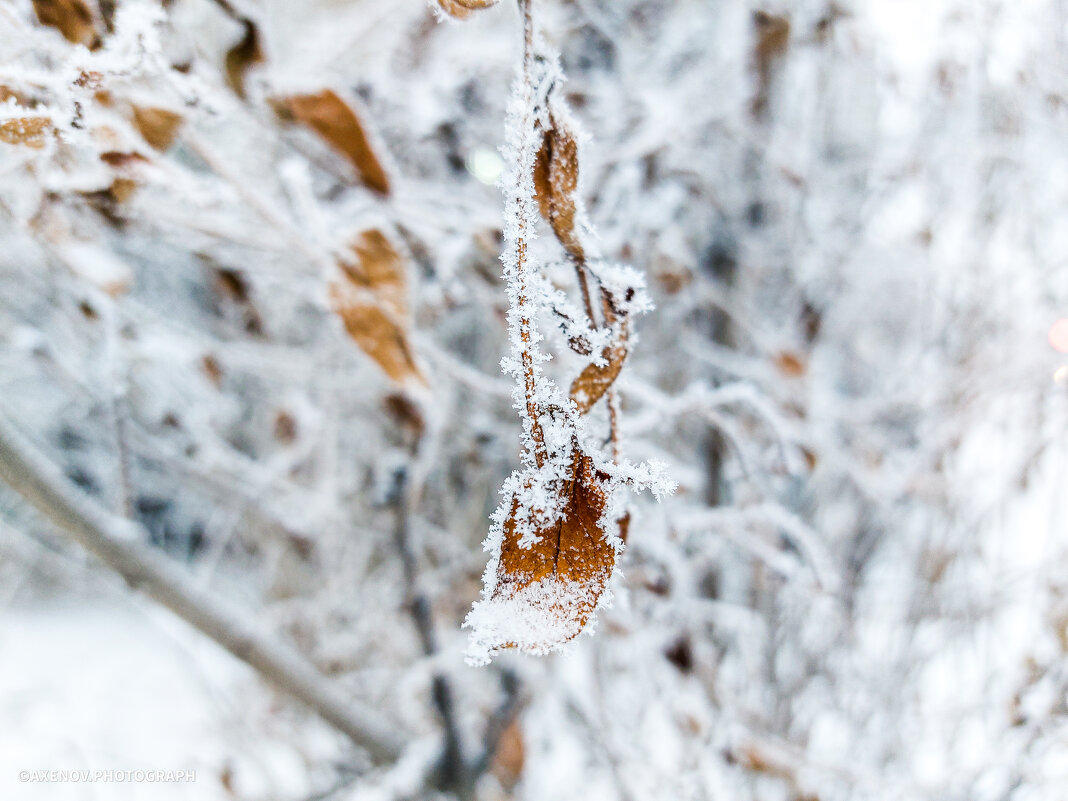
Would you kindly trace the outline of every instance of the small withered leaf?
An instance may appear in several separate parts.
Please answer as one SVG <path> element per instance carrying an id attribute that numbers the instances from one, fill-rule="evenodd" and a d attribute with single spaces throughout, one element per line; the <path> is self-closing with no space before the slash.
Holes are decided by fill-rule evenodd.
<path id="1" fill-rule="evenodd" d="M 242 19 L 243 31 L 242 37 L 232 48 L 227 51 L 225 58 L 225 68 L 228 84 L 239 97 L 245 98 L 245 81 L 247 73 L 251 67 L 264 61 L 258 29 L 254 22 L 248 19 Z"/>
<path id="2" fill-rule="evenodd" d="M 383 195 L 388 195 L 390 191 L 390 182 L 384 167 L 372 147 L 364 126 L 353 107 L 332 90 L 327 89 L 315 94 L 292 96 L 280 99 L 273 104 L 282 115 L 300 122 L 312 130 L 355 168 L 362 182 L 371 189 Z"/>
<path id="3" fill-rule="evenodd" d="M 775 358 L 775 364 L 778 369 L 783 375 L 796 378 L 802 376 L 806 371 L 806 366 L 802 357 L 796 353 L 788 351 L 781 351 Z"/>
<path id="4" fill-rule="evenodd" d="M 286 445 L 290 445 L 296 440 L 298 433 L 298 427 L 296 419 L 292 413 L 284 409 L 280 409 L 276 413 L 274 421 L 273 431 L 275 439 Z"/>
<path id="5" fill-rule="evenodd" d="M 330 291 L 332 306 L 342 319 L 348 333 L 361 349 L 369 356 L 394 380 L 401 383 L 411 380 L 426 383 L 416 363 L 409 339 L 406 297 L 405 262 L 387 237 L 375 228 L 360 234 L 352 245 L 355 262 L 341 264 L 344 280 L 334 284 Z"/>
<path id="6" fill-rule="evenodd" d="M 104 151 L 99 154 L 100 160 L 109 165 L 116 168 L 125 167 L 140 163 L 144 163 L 148 161 L 146 157 L 139 153 L 135 152 L 113 151 Z"/>
<path id="7" fill-rule="evenodd" d="M 753 53 L 753 63 L 757 78 L 757 92 L 751 103 L 751 111 L 759 118 L 765 114 L 770 97 L 772 78 L 775 66 L 786 52 L 788 48 L 791 28 L 789 18 L 773 15 L 763 11 L 756 11 L 753 16 L 753 25 L 756 38 Z"/>
<path id="8" fill-rule="evenodd" d="M 756 11 L 753 16 L 753 23 L 757 38 L 755 46 L 755 55 L 758 61 L 766 61 L 782 55 L 787 49 L 790 32 L 790 21 L 787 17 L 773 15 L 763 11 Z"/>
<path id="9" fill-rule="evenodd" d="M 520 524 L 520 502 L 514 498 L 511 512 L 503 527 L 503 537 L 492 601 L 509 601 L 530 607 L 537 617 L 550 620 L 552 625 L 546 630 L 518 631 L 513 641 L 501 644 L 535 652 L 545 652 L 577 636 L 586 625 L 610 579 L 616 561 L 616 548 L 606 537 L 600 523 L 607 501 L 606 491 L 591 459 L 576 448 L 569 477 L 559 486 L 562 508 L 548 524 L 539 525 L 536 511 L 523 511 L 529 517 Z M 521 530 L 537 527 L 537 540 L 527 547 L 522 544 Z"/>
<path id="10" fill-rule="evenodd" d="M 131 198 L 138 188 L 138 184 L 133 179 L 122 177 L 116 177 L 107 189 L 107 193 L 110 199 L 118 203 L 125 203 Z"/>
<path id="11" fill-rule="evenodd" d="M 10 119 L 0 121 L 0 141 L 14 145 L 22 145 L 37 149 L 43 148 L 52 125 L 50 117 L 35 115 Z"/>
<path id="12" fill-rule="evenodd" d="M 100 40 L 91 10 L 84 0 L 33 0 L 33 6 L 38 20 L 41 24 L 56 28 L 71 44 L 80 44 L 92 49 L 99 46 Z"/>
<path id="13" fill-rule="evenodd" d="M 585 257 L 576 226 L 576 193 L 579 173 L 578 146 L 575 136 L 556 116 L 550 116 L 550 128 L 543 131 L 541 144 L 535 160 L 533 175 L 535 190 L 541 215 L 550 225 L 556 237 L 568 253 L 578 262 L 583 262 Z"/>
<path id="14" fill-rule="evenodd" d="M 573 381 L 570 390 L 570 395 L 576 404 L 580 414 L 586 414 L 608 390 L 619 376 L 627 355 L 627 349 L 624 342 L 617 342 L 604 349 L 601 357 L 607 362 L 603 366 L 593 363 L 588 364 Z"/>
<path id="15" fill-rule="evenodd" d="M 201 368 L 204 374 L 213 385 L 217 388 L 221 387 L 223 379 L 223 370 L 218 358 L 211 354 L 205 354 L 201 360 Z"/>
<path id="16" fill-rule="evenodd" d="M 490 771 L 506 789 L 513 788 L 521 778 L 525 762 L 525 748 L 522 730 L 518 720 L 513 720 L 501 735 L 491 766 Z"/>
<path id="17" fill-rule="evenodd" d="M 470 15 L 473 11 L 491 7 L 497 4 L 498 0 L 438 0 L 438 5 L 444 12 L 457 19 L 464 19 Z"/>
<path id="18" fill-rule="evenodd" d="M 422 436 L 426 426 L 424 416 L 418 405 L 408 394 L 401 392 L 395 392 L 387 395 L 383 402 L 386 409 L 399 426 L 418 439 Z"/>
<path id="19" fill-rule="evenodd" d="M 171 146 L 183 121 L 182 115 L 167 109 L 155 107 L 142 107 L 134 106 L 132 111 L 133 121 L 139 132 L 148 144 L 157 150 L 164 151 Z"/>
<path id="20" fill-rule="evenodd" d="M 36 101 L 29 97 L 23 92 L 0 83 L 0 103 L 3 103 L 12 98 L 18 105 L 28 108 L 32 108 L 37 105 Z"/>

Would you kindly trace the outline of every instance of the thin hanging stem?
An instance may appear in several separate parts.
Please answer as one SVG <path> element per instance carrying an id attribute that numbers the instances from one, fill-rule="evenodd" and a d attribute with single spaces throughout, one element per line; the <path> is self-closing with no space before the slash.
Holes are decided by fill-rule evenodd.
<path id="1" fill-rule="evenodd" d="M 546 460 L 545 444 L 535 399 L 536 390 L 533 347 L 533 325 L 531 319 L 527 250 L 527 241 L 531 224 L 528 211 L 532 198 L 519 196 L 516 200 L 517 219 L 515 276 L 518 287 L 516 302 L 519 335 L 521 343 L 521 358 L 527 415 L 530 421 L 535 463 L 541 468 Z M 519 186 L 521 193 L 526 185 L 525 178 L 532 176 L 533 164 L 527 163 L 534 128 L 533 87 L 534 44 L 532 0 L 518 0 L 523 19 L 524 41 L 522 72 L 523 114 L 519 136 L 520 177 Z"/>

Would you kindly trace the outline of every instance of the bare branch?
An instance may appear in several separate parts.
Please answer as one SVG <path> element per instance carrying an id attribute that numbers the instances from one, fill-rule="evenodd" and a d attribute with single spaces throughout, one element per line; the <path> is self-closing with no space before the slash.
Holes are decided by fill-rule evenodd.
<path id="1" fill-rule="evenodd" d="M 153 598 L 256 670 L 267 682 L 308 706 L 380 762 L 397 760 L 404 746 L 395 728 L 376 712 L 351 700 L 291 647 L 267 635 L 245 617 L 219 603 L 153 551 L 141 544 L 148 536 L 136 523 L 117 517 L 71 486 L 58 466 L 44 456 L 0 413 L 0 478 L 46 516 L 125 579 L 128 584 Z"/>

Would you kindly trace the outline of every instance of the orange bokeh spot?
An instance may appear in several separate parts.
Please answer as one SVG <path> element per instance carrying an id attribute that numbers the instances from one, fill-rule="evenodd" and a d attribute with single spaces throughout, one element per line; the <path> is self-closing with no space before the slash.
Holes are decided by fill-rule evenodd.
<path id="1" fill-rule="evenodd" d="M 1058 320 L 1051 326 L 1048 336 L 1051 346 L 1056 350 L 1060 352 L 1068 353 L 1068 318 L 1063 318 Z"/>

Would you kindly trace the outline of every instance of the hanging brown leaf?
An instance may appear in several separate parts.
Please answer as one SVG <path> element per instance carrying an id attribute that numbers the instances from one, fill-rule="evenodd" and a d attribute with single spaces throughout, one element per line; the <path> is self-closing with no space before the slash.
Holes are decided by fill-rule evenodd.
<path id="1" fill-rule="evenodd" d="M 183 121 L 182 115 L 168 109 L 153 107 L 135 107 L 133 109 L 133 122 L 144 139 L 156 150 L 165 151 L 171 146 Z"/>
<path id="2" fill-rule="evenodd" d="M 364 127 L 354 109 L 334 91 L 328 89 L 315 94 L 287 97 L 275 102 L 275 107 L 283 117 L 296 120 L 313 130 L 329 145 L 353 165 L 363 183 L 380 194 L 387 195 L 390 190 L 389 179 L 379 159 L 372 148 Z"/>
<path id="3" fill-rule="evenodd" d="M 408 335 L 405 272 L 403 259 L 386 237 L 380 231 L 372 229 L 362 233 L 353 244 L 354 264 L 341 264 L 345 280 L 331 287 L 331 298 L 334 310 L 340 315 L 350 336 L 392 379 L 402 383 L 412 379 L 426 383 L 416 364 Z"/>
<path id="4" fill-rule="evenodd" d="M 616 550 L 606 538 L 600 522 L 607 500 L 601 477 L 594 468 L 592 459 L 576 449 L 569 476 L 560 486 L 561 509 L 547 525 L 538 520 L 542 513 L 528 510 L 521 513 L 518 499 L 513 500 L 511 514 L 504 524 L 500 558 L 490 602 L 504 602 L 508 607 L 508 628 L 498 631 L 503 640 L 494 647 L 517 647 L 526 651 L 544 653 L 578 635 L 585 626 L 610 578 L 615 564 Z M 537 539 L 527 548 L 521 544 L 522 530 L 537 530 Z M 520 514 L 526 518 L 520 525 Z"/>
<path id="5" fill-rule="evenodd" d="M 22 145 L 37 149 L 43 148 L 52 125 L 49 117 L 34 115 L 9 119 L 0 121 L 0 141 L 14 145 Z"/>
<path id="6" fill-rule="evenodd" d="M 70 43 L 83 45 L 91 49 L 98 47 L 100 43 L 100 37 L 97 31 L 92 12 L 87 4 L 82 0 L 32 0 L 37 19 L 40 23 L 57 29 Z"/>
<path id="7" fill-rule="evenodd" d="M 586 414 L 608 390 L 619 376 L 627 354 L 626 343 L 617 341 L 602 351 L 602 357 L 606 362 L 604 366 L 593 363 L 588 364 L 575 379 L 570 388 L 570 395 L 577 405 L 580 414 Z"/>
<path id="8" fill-rule="evenodd" d="M 556 117 L 552 115 L 550 129 L 543 131 L 541 145 L 535 161 L 533 175 L 534 185 L 541 215 L 551 226 L 555 235 L 570 255 L 578 262 L 584 262 L 584 252 L 576 228 L 576 197 L 579 170 L 577 141 L 573 133 Z"/>
<path id="9" fill-rule="evenodd" d="M 254 22 L 246 18 L 238 19 L 243 27 L 243 36 L 226 54 L 225 61 L 225 67 L 228 84 L 239 97 L 245 98 L 245 81 L 247 73 L 251 67 L 264 61 L 258 29 Z"/>
<path id="10" fill-rule="evenodd" d="M 457 19 L 464 19 L 470 15 L 473 11 L 490 7 L 497 4 L 498 0 L 438 0 L 438 5 L 443 11 Z"/>

